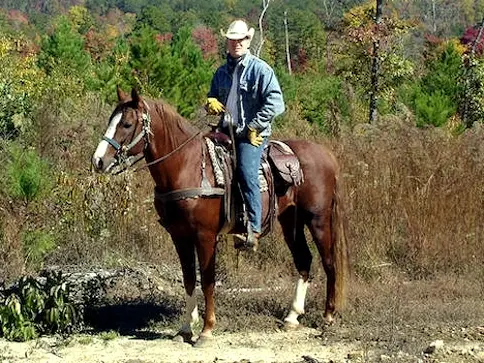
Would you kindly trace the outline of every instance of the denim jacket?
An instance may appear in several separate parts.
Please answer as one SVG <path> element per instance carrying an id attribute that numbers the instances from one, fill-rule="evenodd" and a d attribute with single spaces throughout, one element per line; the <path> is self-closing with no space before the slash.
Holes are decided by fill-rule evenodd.
<path id="1" fill-rule="evenodd" d="M 248 127 L 256 130 L 262 136 L 270 136 L 272 132 L 271 123 L 274 118 L 284 112 L 285 108 L 281 89 L 277 79 L 273 70 L 266 62 L 247 52 L 241 62 L 242 69 L 240 74 L 239 89 L 240 100 L 239 105 L 239 113 L 241 120 L 245 126 L 243 132 L 237 136 L 246 136 Z M 226 105 L 229 93 L 232 83 L 232 74 L 227 63 L 217 69 L 213 77 L 208 97 L 215 97 L 222 103 Z"/>

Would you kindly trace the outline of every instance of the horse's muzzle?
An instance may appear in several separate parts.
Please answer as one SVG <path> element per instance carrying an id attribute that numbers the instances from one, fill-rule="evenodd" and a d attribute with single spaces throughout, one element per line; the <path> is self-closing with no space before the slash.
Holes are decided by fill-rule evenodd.
<path id="1" fill-rule="evenodd" d="M 96 172 L 102 172 L 103 167 L 104 163 L 102 159 L 102 158 L 94 156 L 92 158 L 92 164 Z"/>
<path id="2" fill-rule="evenodd" d="M 114 164 L 114 159 L 106 160 L 107 159 L 101 157 L 93 156 L 92 159 L 92 165 L 95 171 L 99 173 L 105 173 L 109 172 L 112 168 Z"/>

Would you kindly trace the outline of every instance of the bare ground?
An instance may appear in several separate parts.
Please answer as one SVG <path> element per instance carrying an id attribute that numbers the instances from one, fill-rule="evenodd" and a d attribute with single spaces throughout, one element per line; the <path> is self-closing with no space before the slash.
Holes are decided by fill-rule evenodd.
<path id="1" fill-rule="evenodd" d="M 294 331 L 283 331 L 281 323 L 291 298 L 292 282 L 285 278 L 272 284 L 272 288 L 248 289 L 220 284 L 217 289 L 218 325 L 213 341 L 206 346 L 200 347 L 172 341 L 183 307 L 181 283 L 175 270 L 136 269 L 127 271 L 107 283 L 102 302 L 86 308 L 87 327 L 82 332 L 66 337 L 45 337 L 27 343 L 14 343 L 0 340 L 0 362 L 94 362 L 117 363 L 180 362 L 399 362 L 426 362 L 457 363 L 484 362 L 484 315 L 483 282 L 477 279 L 443 276 L 421 281 L 411 281 L 395 273 L 384 273 L 370 282 L 355 278 L 350 289 L 349 303 L 344 313 L 332 327 L 322 325 L 323 285 L 314 282 L 309 289 L 305 316 L 300 319 L 304 327 Z"/>

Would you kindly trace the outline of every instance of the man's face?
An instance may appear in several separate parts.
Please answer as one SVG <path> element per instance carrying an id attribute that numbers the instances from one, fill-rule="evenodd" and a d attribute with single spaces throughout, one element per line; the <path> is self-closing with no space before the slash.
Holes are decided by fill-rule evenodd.
<path id="1" fill-rule="evenodd" d="M 227 43 L 229 54 L 234 58 L 238 58 L 247 53 L 250 46 L 250 39 L 251 38 L 248 37 L 238 40 L 227 39 Z"/>

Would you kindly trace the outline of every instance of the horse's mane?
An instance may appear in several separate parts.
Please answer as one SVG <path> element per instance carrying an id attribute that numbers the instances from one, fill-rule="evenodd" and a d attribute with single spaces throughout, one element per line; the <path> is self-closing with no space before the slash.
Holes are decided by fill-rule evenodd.
<path id="1" fill-rule="evenodd" d="M 164 100 L 160 99 L 158 100 L 152 100 L 148 102 L 151 103 L 150 107 L 154 107 L 155 112 L 164 120 L 165 124 L 173 125 L 178 129 L 184 134 L 191 135 L 199 131 L 197 127 L 192 124 L 185 118 L 178 113 L 175 108 Z"/>

